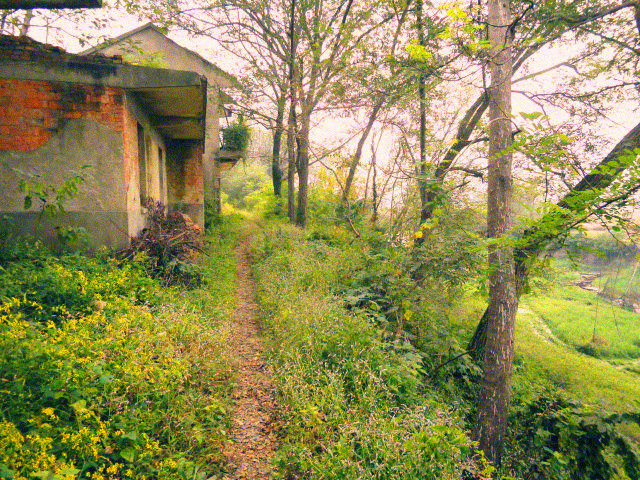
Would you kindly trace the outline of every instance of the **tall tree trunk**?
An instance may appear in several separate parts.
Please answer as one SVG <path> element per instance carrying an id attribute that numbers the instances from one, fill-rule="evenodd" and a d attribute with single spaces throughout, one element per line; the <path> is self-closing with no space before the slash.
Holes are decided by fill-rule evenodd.
<path id="1" fill-rule="evenodd" d="M 295 220 L 295 194 L 296 158 L 297 154 L 296 145 L 296 125 L 295 106 L 291 106 L 289 114 L 287 137 L 288 163 L 287 179 L 288 191 L 287 201 L 288 209 L 288 218 L 292 224 Z"/>
<path id="2" fill-rule="evenodd" d="M 288 216 L 291 223 L 295 222 L 295 185 L 296 163 L 296 126 L 297 122 L 296 117 L 296 106 L 297 102 L 295 78 L 295 61 L 296 49 L 295 26 L 295 16 L 296 0 L 291 0 L 291 13 L 289 27 L 290 52 L 289 53 L 289 97 L 290 106 L 288 122 L 288 134 L 287 138 L 288 158 Z"/>
<path id="3" fill-rule="evenodd" d="M 372 147 L 372 157 L 371 162 L 373 171 L 372 186 L 372 214 L 370 222 L 375 225 L 377 221 L 378 217 L 378 200 L 377 181 L 377 177 L 376 153 Z"/>
<path id="4" fill-rule="evenodd" d="M 368 121 L 364 131 L 363 132 L 358 143 L 356 151 L 349 166 L 349 168 L 343 192 L 342 201 L 345 205 L 348 203 L 348 199 L 355 175 L 356 170 L 360 162 L 365 142 L 369 135 L 380 111 L 385 101 L 384 97 L 380 97 L 374 105 L 370 113 Z"/>
<path id="5" fill-rule="evenodd" d="M 419 155 L 418 180 L 418 184 L 421 208 L 420 213 L 420 223 L 423 223 L 431 216 L 428 201 L 428 191 L 426 155 L 426 74 L 421 70 L 418 79 L 419 119 L 419 146 L 420 150 Z M 426 48 L 424 31 L 423 8 L 423 0 L 418 0 L 416 7 L 416 25 L 418 37 L 418 41 L 421 46 Z M 421 244 L 424 238 L 421 237 L 416 240 L 416 244 Z"/>
<path id="6" fill-rule="evenodd" d="M 32 19 L 34 17 L 33 10 L 31 9 L 27 9 L 29 10 L 26 10 L 23 18 L 23 22 L 20 28 L 19 32 L 19 36 L 23 37 L 26 36 L 30 28 Z"/>
<path id="7" fill-rule="evenodd" d="M 282 170 L 280 164 L 280 157 L 282 136 L 284 132 L 284 115 L 286 99 L 286 94 L 283 93 L 277 104 L 277 114 L 275 127 L 273 136 L 272 159 L 271 169 L 274 194 L 277 197 L 281 197 L 282 175 Z"/>
<path id="8" fill-rule="evenodd" d="M 304 110 L 301 116 L 299 136 L 298 165 L 298 200 L 296 218 L 296 224 L 305 229 L 307 225 L 308 195 L 309 157 L 309 148 L 310 144 L 309 140 L 310 128 L 310 112 Z"/>
<path id="9" fill-rule="evenodd" d="M 518 303 L 515 285 L 515 275 L 512 249 L 497 244 L 489 247 L 489 301 L 487 325 L 487 339 L 484 358 L 484 375 L 479 397 L 475 436 L 479 443 L 479 447 L 490 461 L 499 463 L 502 453 L 511 397 L 512 366 L 513 362 L 515 317 Z M 512 154 L 505 150 L 512 144 L 511 121 L 511 83 L 512 73 L 511 38 L 509 27 L 511 23 L 510 0 L 488 0 L 488 31 L 492 49 L 489 64 L 491 79 L 489 90 L 490 114 L 488 186 L 488 208 L 487 221 L 489 238 L 498 238 L 506 236 L 511 228 L 512 192 Z"/>

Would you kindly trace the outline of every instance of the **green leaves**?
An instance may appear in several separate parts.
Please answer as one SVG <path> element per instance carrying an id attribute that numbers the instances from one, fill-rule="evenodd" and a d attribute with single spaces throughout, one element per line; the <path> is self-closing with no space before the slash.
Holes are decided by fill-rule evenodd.
<path id="1" fill-rule="evenodd" d="M 617 424 L 626 421 L 638 424 L 638 414 L 610 415 L 578 402 L 570 402 L 558 395 L 549 396 L 545 394 L 516 408 L 513 419 L 518 421 L 512 427 L 518 438 L 519 465 L 515 465 L 516 472 L 534 480 L 542 480 L 550 478 L 595 478 L 610 479 L 619 478 L 621 474 L 626 478 L 637 479 L 640 472 L 640 462 L 625 436 L 616 429 Z M 527 460 L 522 461 L 523 454 Z"/>
<path id="2" fill-rule="evenodd" d="M 179 299 L 179 304 L 164 303 L 159 285 L 144 274 L 142 265 L 131 263 L 122 264 L 106 256 L 88 257 L 79 254 L 55 256 L 38 245 L 27 245 L 20 255 L 2 259 L 0 274 L 0 396 L 0 435 L 0 478 L 49 478 L 53 480 L 86 477 L 100 471 L 108 478 L 161 478 L 169 480 L 217 478 L 221 471 L 222 446 L 228 431 L 228 390 L 231 377 L 226 348 L 227 330 L 220 323 L 232 300 L 235 287 L 230 247 L 236 237 L 221 230 L 210 253 L 227 261 L 210 266 L 214 285 L 198 291 L 174 290 L 165 294 L 167 302 Z M 220 298 L 213 299 L 210 289 L 218 289 Z M 224 288 L 222 278 L 229 279 Z"/>
<path id="3" fill-rule="evenodd" d="M 543 115 L 542 112 L 531 112 L 533 113 L 520 112 L 520 116 L 525 119 L 530 120 L 536 120 L 540 118 Z"/>
<path id="4" fill-rule="evenodd" d="M 49 218 L 53 218 L 62 215 L 66 213 L 64 206 L 67 201 L 78 197 L 79 193 L 79 188 L 85 181 L 85 177 L 82 171 L 92 166 L 89 165 L 82 165 L 79 172 L 75 172 L 60 185 L 56 185 L 42 182 L 44 175 L 36 174 L 28 174 L 19 169 L 13 169 L 15 173 L 21 177 L 18 184 L 18 188 L 24 196 L 23 209 L 27 210 L 31 209 L 36 198 L 39 202 L 40 214 Z"/>
<path id="5" fill-rule="evenodd" d="M 434 59 L 434 55 L 430 52 L 423 46 L 419 45 L 416 43 L 412 42 L 405 47 L 405 51 L 409 54 L 410 58 L 417 62 L 426 63 L 430 63 Z"/>
<path id="6" fill-rule="evenodd" d="M 228 127 L 221 129 L 222 137 L 222 145 L 221 149 L 236 152 L 245 152 L 251 136 L 251 132 L 242 115 L 240 115 L 237 120 Z"/>
<path id="7" fill-rule="evenodd" d="M 133 447 L 129 447 L 124 449 L 119 452 L 120 457 L 129 463 L 133 463 L 135 459 L 136 455 L 136 451 Z"/>

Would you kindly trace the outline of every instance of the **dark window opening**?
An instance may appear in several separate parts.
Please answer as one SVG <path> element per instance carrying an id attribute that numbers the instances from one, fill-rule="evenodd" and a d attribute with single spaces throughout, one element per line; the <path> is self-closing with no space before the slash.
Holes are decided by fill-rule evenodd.
<path id="1" fill-rule="evenodd" d="M 145 137 L 143 128 L 138 122 L 137 127 L 138 155 L 139 184 L 140 204 L 144 205 L 147 199 L 148 194 L 147 183 L 147 151 L 145 143 Z"/>

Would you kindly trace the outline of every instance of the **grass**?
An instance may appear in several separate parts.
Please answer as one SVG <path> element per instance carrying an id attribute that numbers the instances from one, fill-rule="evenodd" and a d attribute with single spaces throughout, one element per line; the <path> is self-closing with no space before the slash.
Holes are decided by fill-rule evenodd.
<path id="1" fill-rule="evenodd" d="M 632 358 L 640 358 L 640 314 L 622 309 L 599 297 L 592 292 L 582 290 L 577 287 L 570 286 L 559 286 L 546 292 L 544 296 L 530 295 L 523 298 L 524 303 L 541 318 L 559 338 L 573 347 L 596 356 L 609 359 Z"/>
<path id="2" fill-rule="evenodd" d="M 622 370 L 599 359 L 580 353 L 562 344 L 552 342 L 539 333 L 542 320 L 534 313 L 519 313 L 517 318 L 516 335 L 516 372 L 527 372 L 522 376 L 516 376 L 514 383 L 522 382 L 526 384 L 535 383 L 540 384 L 548 381 L 566 391 L 573 397 L 585 402 L 599 405 L 610 411 L 625 411 L 637 408 L 638 399 L 640 399 L 640 383 L 636 374 Z"/>
<path id="3" fill-rule="evenodd" d="M 637 407 L 640 396 L 640 382 L 637 373 L 627 371 L 615 365 L 614 361 L 638 357 L 640 348 L 634 341 L 640 334 L 640 315 L 615 307 L 592 292 L 587 292 L 571 285 L 560 285 L 552 286 L 546 281 L 544 290 L 522 297 L 516 323 L 516 365 L 514 371 L 514 386 L 515 396 L 531 397 L 536 391 L 547 385 L 565 390 L 571 397 L 613 411 L 626 411 Z M 452 315 L 452 322 L 467 331 L 467 336 L 471 335 L 486 305 L 474 292 L 467 292 Z M 577 350 L 592 343 L 594 320 L 597 334 L 603 341 L 594 346 L 600 359 Z M 564 279 L 572 279 L 571 275 L 563 275 Z"/>
<path id="4" fill-rule="evenodd" d="M 640 298 L 640 270 L 636 261 L 609 274 L 606 274 L 595 282 L 598 287 L 602 288 L 608 293 L 617 296 L 630 296 L 637 302 Z"/>
<path id="5" fill-rule="evenodd" d="M 414 351 L 394 342 L 385 340 L 384 332 L 365 315 L 348 311 L 340 293 L 362 266 L 362 246 L 342 239 L 341 234 L 320 235 L 314 230 L 308 234 L 292 226 L 269 226 L 254 237 L 253 251 L 257 298 L 261 308 L 261 320 L 268 338 L 275 386 L 279 392 L 282 444 L 276 458 L 279 478 L 354 479 L 378 478 L 399 479 L 412 478 L 435 479 L 459 478 L 459 469 L 470 453 L 470 443 L 462 428 L 462 423 L 434 394 L 420 395 L 421 377 L 421 357 Z"/>

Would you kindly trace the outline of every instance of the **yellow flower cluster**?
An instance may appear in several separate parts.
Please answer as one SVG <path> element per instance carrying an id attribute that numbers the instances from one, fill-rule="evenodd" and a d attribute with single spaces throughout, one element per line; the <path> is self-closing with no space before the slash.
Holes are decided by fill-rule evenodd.
<path id="1" fill-rule="evenodd" d="M 56 457 L 52 452 L 53 438 L 30 434 L 22 435 L 12 422 L 1 421 L 0 426 L 0 463 L 13 472 L 13 480 L 30 480 L 33 474 L 37 472 L 51 472 L 56 475 L 56 480 L 72 480 L 76 478 L 75 474 L 68 474 L 64 472 L 76 471 L 73 466 Z"/>
<path id="2" fill-rule="evenodd" d="M 198 404 L 191 399 L 201 397 L 201 405 L 206 405 L 208 393 L 186 398 L 201 382 L 208 390 L 213 382 L 191 379 L 196 375 L 217 375 L 218 363 L 204 364 L 211 358 L 217 362 L 225 339 L 213 328 L 205 332 L 196 315 L 171 308 L 151 310 L 148 306 L 133 304 L 129 279 L 141 273 L 131 266 L 102 271 L 94 275 L 53 261 L 45 267 L 47 277 L 40 270 L 35 275 L 63 286 L 61 299 L 67 291 L 76 303 L 48 304 L 45 296 L 26 288 L 24 297 L 0 297 L 0 464 L 0 468 L 10 470 L 13 480 L 31 480 L 48 475 L 55 480 L 87 479 L 106 480 L 167 478 L 183 478 L 186 460 L 178 462 L 173 458 L 185 457 L 184 445 L 193 445 L 186 438 L 191 431 L 174 432 L 171 420 L 197 414 Z M 140 289 L 153 300 L 155 285 L 150 279 L 143 279 Z"/>

